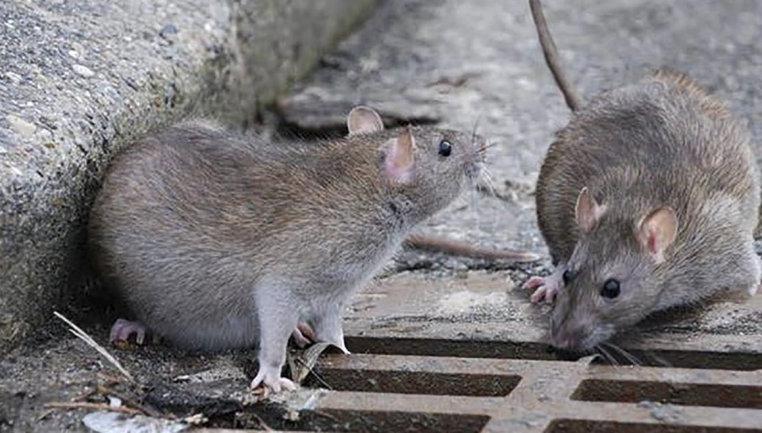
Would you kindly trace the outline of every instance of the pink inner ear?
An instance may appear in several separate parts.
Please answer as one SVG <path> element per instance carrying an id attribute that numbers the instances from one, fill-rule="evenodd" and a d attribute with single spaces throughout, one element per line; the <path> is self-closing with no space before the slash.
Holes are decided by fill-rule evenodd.
<path id="1" fill-rule="evenodd" d="M 393 181 L 399 183 L 408 183 L 413 179 L 412 173 L 412 169 L 409 167 L 402 167 L 394 164 L 394 163 L 387 159 L 385 165 L 385 169 L 387 177 Z"/>
<path id="2" fill-rule="evenodd" d="M 658 253 L 657 242 L 657 235 L 654 230 L 649 230 L 647 244 L 647 246 L 649 250 L 652 254 L 656 254 Z"/>
<path id="3" fill-rule="evenodd" d="M 409 183 L 414 178 L 414 138 L 408 128 L 400 134 L 397 138 L 389 140 L 386 146 L 386 152 L 384 160 L 384 170 L 386 175 L 392 182 L 401 183 Z"/>

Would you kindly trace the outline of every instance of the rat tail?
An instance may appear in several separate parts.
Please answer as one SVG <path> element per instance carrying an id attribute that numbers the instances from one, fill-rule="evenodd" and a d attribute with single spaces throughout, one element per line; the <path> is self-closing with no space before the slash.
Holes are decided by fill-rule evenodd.
<path id="1" fill-rule="evenodd" d="M 583 105 L 581 100 L 567 79 L 561 67 L 556 47 L 547 25 L 540 0 L 529 0 L 529 4 L 540 42 L 546 63 L 563 95 L 567 105 L 571 111 L 577 111 Z"/>
<path id="2" fill-rule="evenodd" d="M 497 250 L 493 249 L 476 247 L 465 243 L 442 238 L 431 237 L 418 235 L 411 235 L 405 240 L 404 244 L 411 248 L 427 251 L 444 253 L 450 255 L 466 257 L 478 259 L 497 260 L 509 260 L 517 262 L 531 262 L 539 260 L 539 256 L 529 252 L 510 250 Z"/>

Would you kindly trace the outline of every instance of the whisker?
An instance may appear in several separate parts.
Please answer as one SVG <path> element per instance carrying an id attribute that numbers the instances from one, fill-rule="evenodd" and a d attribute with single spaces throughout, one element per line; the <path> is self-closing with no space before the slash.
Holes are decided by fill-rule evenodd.
<path id="1" fill-rule="evenodd" d="M 596 348 L 609 362 L 612 365 L 618 366 L 619 364 L 617 360 L 611 354 L 611 353 L 605 350 L 602 345 L 597 345 Z"/>
<path id="2" fill-rule="evenodd" d="M 659 356 L 653 351 L 648 350 L 650 351 L 644 351 L 643 353 L 651 358 L 662 366 L 665 367 L 672 368 L 673 366 L 670 362 Z"/>
<path id="3" fill-rule="evenodd" d="M 617 352 L 621 354 L 633 365 L 638 366 L 642 365 L 642 362 L 636 357 L 622 348 L 612 343 L 602 343 L 604 344 Z"/>
<path id="4" fill-rule="evenodd" d="M 481 118 L 481 114 L 476 118 L 472 131 L 472 143 L 476 141 L 476 139 L 478 127 L 479 122 Z"/>
<path id="5" fill-rule="evenodd" d="M 496 190 L 494 179 L 492 177 L 490 172 L 485 178 L 485 184 L 489 191 L 489 192 L 492 196 L 496 196 L 497 195 Z"/>
<path id="6" fill-rule="evenodd" d="M 495 141 L 494 142 L 490 142 L 479 148 L 479 152 L 482 153 L 486 152 L 486 150 L 499 144 L 499 142 Z"/>

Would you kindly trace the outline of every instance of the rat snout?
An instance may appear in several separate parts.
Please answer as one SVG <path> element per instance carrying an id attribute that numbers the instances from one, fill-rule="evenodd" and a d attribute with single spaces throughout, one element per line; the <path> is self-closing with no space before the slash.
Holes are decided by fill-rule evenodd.
<path id="1" fill-rule="evenodd" d="M 475 180 L 479 178 L 482 173 L 483 163 L 478 161 L 470 161 L 466 163 L 465 170 L 466 176 L 470 179 Z"/>
<path id="2" fill-rule="evenodd" d="M 559 329 L 561 330 L 554 330 L 551 334 L 551 344 L 557 348 L 567 350 L 576 350 L 583 349 L 579 344 L 586 338 L 582 328 L 576 328 L 571 330 Z"/>
<path id="3" fill-rule="evenodd" d="M 551 318 L 551 326 L 550 341 L 553 346 L 559 349 L 570 350 L 585 350 L 589 349 L 588 344 L 594 328 L 593 324 L 586 321 L 577 321 L 572 318 L 568 318 L 562 321 L 557 321 Z"/>
<path id="4" fill-rule="evenodd" d="M 473 138 L 467 157 L 464 159 L 466 175 L 472 179 L 478 179 L 483 171 L 485 160 L 486 150 L 488 147 L 486 140 L 478 136 Z"/>

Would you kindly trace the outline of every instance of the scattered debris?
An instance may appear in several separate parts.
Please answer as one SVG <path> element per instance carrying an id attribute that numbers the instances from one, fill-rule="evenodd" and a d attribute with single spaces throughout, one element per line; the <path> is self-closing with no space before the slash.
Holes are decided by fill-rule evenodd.
<path id="1" fill-rule="evenodd" d="M 78 402 L 51 402 L 44 404 L 45 408 L 52 409 L 81 409 L 96 410 L 116 412 L 126 414 L 142 414 L 142 411 L 124 406 L 113 406 L 109 403 Z"/>
<path id="2" fill-rule="evenodd" d="M 330 385 L 324 382 L 320 376 L 313 371 L 313 367 L 315 366 L 320 355 L 332 345 L 329 343 L 320 342 L 312 345 L 296 357 L 290 352 L 287 360 L 291 374 L 291 378 L 296 384 L 301 384 L 310 373 L 313 373 L 314 377 L 330 390 Z"/>
<path id="3" fill-rule="evenodd" d="M 175 421 L 150 417 L 142 415 L 137 415 L 130 417 L 117 413 L 102 411 L 104 412 L 97 412 L 86 415 L 82 420 L 85 426 L 97 433 L 178 433 L 189 429 L 190 425 Z"/>
<path id="4" fill-rule="evenodd" d="M 649 414 L 653 419 L 664 422 L 677 423 L 683 421 L 682 413 L 679 408 L 669 404 L 663 404 L 659 402 L 649 401 L 640 401 L 638 406 L 649 410 Z"/>
<path id="5" fill-rule="evenodd" d="M 70 327 L 69 331 L 74 335 L 83 341 L 98 352 L 131 382 L 135 382 L 133 377 L 120 363 L 116 358 L 107 351 L 104 347 L 99 344 L 83 330 L 57 311 L 53 311 L 55 316 L 66 323 Z"/>

